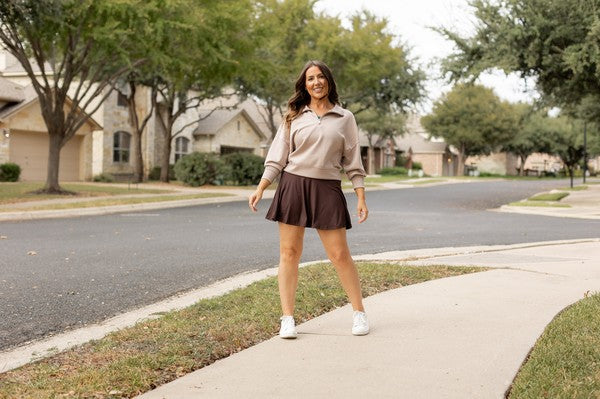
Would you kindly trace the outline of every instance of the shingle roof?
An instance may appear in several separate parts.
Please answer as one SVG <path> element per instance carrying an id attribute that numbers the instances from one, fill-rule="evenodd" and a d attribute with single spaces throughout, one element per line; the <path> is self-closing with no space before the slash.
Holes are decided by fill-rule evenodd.
<path id="1" fill-rule="evenodd" d="M 262 134 L 264 136 L 269 139 L 271 138 L 271 131 L 266 120 L 267 114 L 265 108 L 256 101 L 251 98 L 242 99 L 238 96 L 234 94 L 227 94 L 214 100 L 208 100 L 202 103 L 201 108 L 204 110 L 208 110 L 220 107 L 234 107 L 245 110 Z M 278 112 L 274 116 L 274 120 L 276 127 L 280 124 L 282 119 Z"/>
<path id="2" fill-rule="evenodd" d="M 444 153 L 447 147 L 447 143 L 441 139 L 429 138 L 429 135 L 420 122 L 420 116 L 416 114 L 409 114 L 406 123 L 406 131 L 405 135 L 397 137 L 395 141 L 398 148 L 403 151 L 407 151 L 412 148 L 413 153 Z"/>
<path id="3" fill-rule="evenodd" d="M 246 110 L 237 108 L 239 109 L 217 109 L 212 111 L 206 110 L 202 110 L 199 112 L 201 117 L 205 116 L 204 119 L 200 120 L 197 127 L 193 130 L 193 135 L 215 135 L 222 127 L 240 114 L 244 116 L 251 125 L 255 131 L 265 139 L 271 136 L 266 136 L 263 131 L 259 128 L 254 120 L 250 116 Z"/>
<path id="4" fill-rule="evenodd" d="M 25 98 L 23 91 L 23 87 L 4 78 L 0 77 L 0 101 L 7 102 L 22 102 Z"/>
<path id="5" fill-rule="evenodd" d="M 0 110 L 0 119 L 5 118 L 17 112 L 39 98 L 32 84 L 27 86 L 22 88 L 23 99 L 21 102 L 15 103 L 4 108 Z M 89 123 L 93 124 L 98 129 L 102 129 L 102 125 L 101 125 L 93 118 L 89 115 Z M 70 101 L 70 98 L 67 99 Z"/>
<path id="6" fill-rule="evenodd" d="M 446 142 L 432 141 L 421 134 L 408 132 L 403 136 L 395 138 L 396 144 L 398 148 L 403 151 L 407 151 L 412 148 L 413 153 L 445 153 L 447 145 Z"/>

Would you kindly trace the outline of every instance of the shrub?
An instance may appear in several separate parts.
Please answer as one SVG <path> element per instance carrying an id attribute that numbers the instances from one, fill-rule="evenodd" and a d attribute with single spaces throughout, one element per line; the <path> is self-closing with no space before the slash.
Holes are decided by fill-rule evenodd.
<path id="1" fill-rule="evenodd" d="M 481 177 L 505 177 L 505 175 L 500 174 L 496 173 L 481 171 L 483 172 L 479 172 L 478 176 Z"/>
<path id="2" fill-rule="evenodd" d="M 423 163 L 417 162 L 413 162 L 412 165 L 412 169 L 415 170 L 421 170 L 423 169 L 422 164 Z"/>
<path id="3" fill-rule="evenodd" d="M 156 181 L 160 180 L 161 170 L 161 166 L 154 166 L 151 170 L 148 175 L 148 179 L 151 180 Z M 169 180 L 173 180 L 177 177 L 175 177 L 174 165 L 170 163 L 169 168 L 169 175 L 168 173 Z"/>
<path id="4" fill-rule="evenodd" d="M 401 154 L 397 154 L 395 161 L 395 166 L 400 167 L 405 167 L 406 165 L 408 160 L 405 156 Z"/>
<path id="5" fill-rule="evenodd" d="M 97 175 L 96 174 L 93 178 L 94 183 L 95 182 L 99 182 L 110 183 L 115 182 L 115 178 L 112 174 L 108 173 L 102 173 Z"/>
<path id="6" fill-rule="evenodd" d="M 21 170 L 20 166 L 14 163 L 7 162 L 9 163 L 0 164 L 0 181 L 7 182 L 14 182 L 18 181 L 20 176 Z"/>
<path id="7" fill-rule="evenodd" d="M 227 167 L 223 161 L 218 155 L 210 153 L 193 152 L 179 159 L 175 165 L 174 169 L 176 178 L 180 181 L 191 186 L 199 186 L 207 184 L 222 184 L 228 173 Z"/>
<path id="8" fill-rule="evenodd" d="M 226 165 L 228 165 L 229 173 L 225 180 L 234 185 L 240 185 L 244 186 L 249 185 L 254 185 L 259 183 L 264 170 L 264 159 L 257 155 L 250 153 L 238 153 L 225 154 L 222 158 Z"/>
<path id="9" fill-rule="evenodd" d="M 406 175 L 407 173 L 407 169 L 403 167 L 389 167 L 387 168 L 383 168 L 379 170 L 379 174 L 384 175 Z"/>

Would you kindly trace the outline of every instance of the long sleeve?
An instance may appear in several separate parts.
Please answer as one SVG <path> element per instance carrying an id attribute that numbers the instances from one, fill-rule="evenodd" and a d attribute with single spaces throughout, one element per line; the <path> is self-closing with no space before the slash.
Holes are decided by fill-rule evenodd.
<path id="1" fill-rule="evenodd" d="M 262 177 L 272 183 L 274 179 L 278 176 L 286 165 L 288 161 L 289 152 L 290 146 L 286 131 L 285 122 L 282 122 L 271 145 L 266 157 L 264 165 L 266 166 Z"/>
<path id="2" fill-rule="evenodd" d="M 342 160 L 342 166 L 349 179 L 350 179 L 354 188 L 364 187 L 364 177 L 367 175 L 362 163 L 361 152 L 358 129 L 354 116 L 353 118 L 348 118 L 345 135 L 346 137 L 346 143 Z"/>

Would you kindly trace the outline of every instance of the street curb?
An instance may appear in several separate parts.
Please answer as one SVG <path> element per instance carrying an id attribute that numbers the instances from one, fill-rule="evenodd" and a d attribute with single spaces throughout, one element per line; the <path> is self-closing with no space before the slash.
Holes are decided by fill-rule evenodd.
<path id="1" fill-rule="evenodd" d="M 248 197 L 244 195 L 227 196 L 184 200 L 175 200 L 160 202 L 153 202 L 136 204 L 116 205 L 97 207 L 48 210 L 5 212 L 0 212 L 0 222 L 7 221 L 19 221 L 43 219 L 61 218 L 104 215 L 128 212 L 142 211 L 195 206 L 199 205 L 243 201 L 247 201 Z M 438 185 L 468 183 L 472 181 L 465 181 L 449 180 L 442 182 L 436 182 L 416 185 L 412 184 L 407 184 L 395 186 L 386 186 L 385 183 L 375 187 L 369 187 L 367 191 L 378 191 L 402 189 L 434 186 Z M 266 190 L 263 195 L 263 199 L 268 199 L 272 198 L 274 194 L 274 190 Z M 352 188 L 343 188 L 342 191 L 347 194 L 355 192 Z M 249 190 L 248 195 L 253 191 Z"/>
<path id="2" fill-rule="evenodd" d="M 205 287 L 178 294 L 159 302 L 115 316 L 102 322 L 29 343 L 0 353 L 0 374 L 26 364 L 58 353 L 93 340 L 100 339 L 112 332 L 134 325 L 142 321 L 157 318 L 166 312 L 178 310 L 192 305 L 200 300 L 222 295 L 233 290 L 245 287 L 254 282 L 277 275 L 277 267 L 273 267 L 262 270 L 245 272 L 217 282 Z M 434 248 L 414 250 L 392 251 L 376 254 L 366 254 L 355 256 L 354 260 L 389 261 L 401 262 L 445 256 L 502 251 L 515 249 L 555 245 L 595 242 L 600 242 L 600 238 L 589 239 L 550 241 L 502 245 Z M 301 267 L 328 261 L 323 260 L 300 263 Z"/>
<path id="3" fill-rule="evenodd" d="M 566 213 L 566 212 L 575 210 L 581 212 L 581 209 L 573 208 L 547 207 L 549 208 L 541 207 L 534 207 L 502 205 L 500 208 L 492 209 L 487 209 L 490 211 L 505 213 L 513 213 L 543 216 L 557 217 L 562 218 L 570 218 L 594 220 L 600 220 L 600 215 L 598 215 L 587 213 L 582 214 L 570 213 Z"/>
<path id="4" fill-rule="evenodd" d="M 5 221 L 17 221 L 58 218 L 102 215 L 136 211 L 155 210 L 159 209 L 184 207 L 208 204 L 233 202 L 240 201 L 247 201 L 245 196 L 229 196 L 181 200 L 135 204 L 105 206 L 103 207 L 75 208 L 61 210 L 48 210 L 32 211 L 6 212 L 0 213 L 0 222 Z"/>

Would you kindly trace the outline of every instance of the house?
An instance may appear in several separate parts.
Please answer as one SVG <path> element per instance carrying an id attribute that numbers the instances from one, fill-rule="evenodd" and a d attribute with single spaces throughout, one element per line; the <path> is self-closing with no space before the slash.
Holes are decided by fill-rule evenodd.
<path id="1" fill-rule="evenodd" d="M 476 170 L 481 173 L 482 172 L 503 175 L 517 175 L 517 169 L 519 162 L 518 157 L 511 153 L 501 152 L 493 153 L 488 155 L 470 156 L 465 159 L 465 174 L 468 175 L 470 171 Z"/>
<path id="2" fill-rule="evenodd" d="M 367 134 L 364 130 L 359 128 L 359 143 L 361 150 L 361 156 L 363 165 L 367 174 L 374 174 L 378 173 L 380 169 L 387 167 L 393 167 L 395 160 L 395 154 L 392 148 L 394 144 L 390 144 L 390 139 L 381 138 L 377 135 L 373 135 L 371 139 L 373 144 L 371 149 L 369 143 L 369 139 Z"/>
<path id="3" fill-rule="evenodd" d="M 227 95 L 189 110 L 177 122 L 174 131 L 182 131 L 171 140 L 171 164 L 191 151 L 207 151 L 221 153 L 236 151 L 248 151 L 264 156 L 268 148 L 271 132 L 266 122 L 264 109 L 256 102 L 250 99 L 242 100 L 232 95 Z M 62 150 L 59 180 L 89 180 L 95 175 L 108 172 L 122 181 L 133 177 L 132 153 L 134 142 L 133 132 L 127 102 L 127 86 L 111 92 L 89 121 Z M 22 86 L 30 84 L 30 79 L 18 61 L 6 51 L 0 50 L 0 77 L 4 78 L 0 87 L 6 98 L 0 101 L 2 115 L 16 120 L 15 112 L 20 112 L 20 120 L 29 119 L 32 124 L 38 123 L 36 132 L 45 127 L 40 115 L 35 92 L 24 90 Z M 17 153 L 9 158 L 9 129 L 0 138 L 0 161 L 12 160 L 23 168 L 21 178 L 28 180 L 46 180 L 45 164 L 48 157 L 48 144 L 30 135 L 27 143 L 28 155 L 16 149 L 21 148 L 26 135 L 20 132 L 11 145 L 12 151 Z M 141 144 L 145 176 L 156 165 L 160 165 L 160 158 L 166 146 L 156 112 L 165 112 L 163 103 L 159 100 L 158 108 L 149 120 L 142 136 Z M 142 119 L 151 109 L 150 90 L 145 87 L 136 87 L 136 112 Z M 73 163 L 82 163 L 80 172 L 75 173 Z M 21 97 L 27 93 L 27 98 Z"/>
<path id="4" fill-rule="evenodd" d="M 255 154 L 264 157 L 266 154 L 268 139 L 247 112 L 243 109 L 219 109 L 208 111 L 204 111 L 204 118 L 198 122 L 198 124 L 193 131 L 191 140 L 193 150 L 201 152 L 210 152 L 220 154 L 226 154 L 234 152 L 246 152 Z M 189 140 L 189 137 L 181 136 L 175 140 Z M 177 161 L 177 154 L 182 155 L 176 151 L 174 161 Z M 175 148 L 181 148 L 181 146 L 177 147 L 177 141 Z"/>
<path id="5" fill-rule="evenodd" d="M 49 149 L 49 135 L 42 114 L 37 94 L 31 85 L 24 87 L 5 78 L 0 77 L 0 141 L 0 163 L 11 162 L 18 164 L 21 168 L 20 179 L 26 181 L 41 181 L 46 180 Z M 92 178 L 92 132 L 103 128 L 93 118 L 88 117 L 86 121 L 76 133 L 64 146 L 61 150 L 61 160 L 59 166 L 59 179 L 66 181 L 86 180 Z M 73 106 L 67 98 L 67 107 Z M 84 112 L 78 108 L 77 112 Z"/>
<path id="6" fill-rule="evenodd" d="M 234 152 L 248 152 L 264 157 L 268 150 L 271 139 L 271 131 L 266 121 L 264 109 L 255 101 L 251 99 L 241 99 L 232 93 L 226 94 L 224 96 L 203 102 L 198 108 L 190 110 L 184 114 L 174 129 L 182 131 L 174 137 L 172 143 L 171 164 L 175 162 L 184 155 L 193 151 L 223 154 Z"/>
<path id="7" fill-rule="evenodd" d="M 406 130 L 404 135 L 396 137 L 394 141 L 396 151 L 411 162 L 418 162 L 422 165 L 424 173 L 431 176 L 455 176 L 457 162 L 456 151 L 442 139 L 436 138 L 430 138 L 429 134 L 423 127 L 420 122 L 420 116 L 414 112 L 408 115 L 406 126 Z"/>

